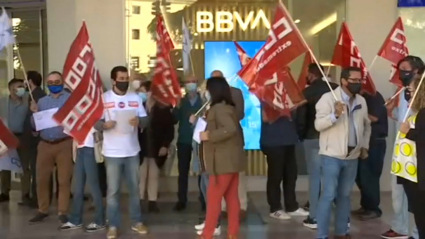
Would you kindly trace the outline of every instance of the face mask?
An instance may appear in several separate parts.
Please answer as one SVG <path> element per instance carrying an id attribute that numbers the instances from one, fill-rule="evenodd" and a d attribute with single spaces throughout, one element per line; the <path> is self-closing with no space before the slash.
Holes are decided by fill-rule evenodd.
<path id="1" fill-rule="evenodd" d="M 137 80 L 133 80 L 135 81 L 132 81 L 132 85 L 133 89 L 137 90 L 138 89 L 140 88 L 141 82 Z"/>
<path id="2" fill-rule="evenodd" d="M 409 90 L 405 89 L 404 92 L 404 97 L 407 102 L 409 102 L 411 98 L 411 92 Z"/>
<path id="3" fill-rule="evenodd" d="M 148 98 L 148 94 L 144 92 L 139 92 L 138 94 L 140 98 L 141 98 L 143 102 L 146 102 Z"/>
<path id="4" fill-rule="evenodd" d="M 128 81 L 126 82 L 121 82 L 115 81 L 115 85 L 117 89 L 123 92 L 126 92 L 127 91 L 129 86 L 129 82 Z"/>
<path id="5" fill-rule="evenodd" d="M 48 85 L 48 88 L 51 93 L 56 94 L 57 94 L 63 91 L 64 86 L 62 85 Z"/>
<path id="6" fill-rule="evenodd" d="M 187 83 L 185 86 L 187 91 L 190 92 L 195 92 L 197 89 L 197 84 L 195 83 Z"/>
<path id="7" fill-rule="evenodd" d="M 354 95 L 359 94 L 361 90 L 362 87 L 362 83 L 348 83 L 347 87 L 348 91 Z"/>
<path id="8" fill-rule="evenodd" d="M 25 88 L 21 87 L 20 87 L 18 88 L 17 88 L 15 92 L 18 97 L 20 97 L 24 96 L 25 92 Z"/>
<path id="9" fill-rule="evenodd" d="M 411 79 L 412 80 L 414 76 L 414 72 L 413 71 L 399 70 L 399 77 L 402 82 L 403 86 L 407 86 L 411 83 Z"/>

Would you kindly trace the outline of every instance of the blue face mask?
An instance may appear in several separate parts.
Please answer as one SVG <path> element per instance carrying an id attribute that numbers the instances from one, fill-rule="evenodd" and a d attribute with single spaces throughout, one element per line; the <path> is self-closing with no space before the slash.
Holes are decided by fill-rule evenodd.
<path id="1" fill-rule="evenodd" d="M 185 86 L 187 91 L 191 92 L 195 92 L 197 89 L 197 84 L 195 83 L 187 83 Z"/>
<path id="2" fill-rule="evenodd" d="M 26 92 L 25 89 L 26 88 L 20 87 L 16 89 L 16 94 L 19 98 L 20 97 L 24 96 Z"/>
<path id="3" fill-rule="evenodd" d="M 148 93 L 143 92 L 139 92 L 138 94 L 140 98 L 141 98 L 143 102 L 146 102 L 148 97 L 147 94 Z"/>
<path id="4" fill-rule="evenodd" d="M 51 93 L 56 94 L 57 94 L 63 91 L 64 86 L 62 85 L 48 85 L 48 88 Z"/>

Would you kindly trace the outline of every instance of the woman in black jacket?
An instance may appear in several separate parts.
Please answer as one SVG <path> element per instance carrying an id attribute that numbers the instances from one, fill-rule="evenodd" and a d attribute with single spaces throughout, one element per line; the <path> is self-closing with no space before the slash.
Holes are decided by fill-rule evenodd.
<path id="1" fill-rule="evenodd" d="M 421 79 L 417 77 L 408 88 L 408 89 L 413 97 L 416 88 L 419 88 L 416 96 L 411 103 L 411 116 L 407 122 L 403 122 L 400 127 L 400 133 L 405 135 L 406 138 L 415 142 L 415 147 L 401 144 L 398 148 L 400 149 L 400 154 L 407 156 L 413 155 L 412 159 L 401 164 L 398 171 L 405 172 L 407 174 L 398 174 L 398 183 L 402 184 L 407 195 L 409 206 L 409 211 L 413 213 L 419 234 L 419 238 L 425 238 L 425 157 L 425 82 L 420 83 Z M 416 151 L 416 160 L 414 159 L 415 149 Z M 407 147 L 412 150 L 406 150 Z"/>

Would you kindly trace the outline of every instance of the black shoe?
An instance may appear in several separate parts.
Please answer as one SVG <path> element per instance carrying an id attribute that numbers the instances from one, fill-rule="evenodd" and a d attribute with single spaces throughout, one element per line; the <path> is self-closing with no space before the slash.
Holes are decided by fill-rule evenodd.
<path id="1" fill-rule="evenodd" d="M 174 210 L 178 212 L 182 211 L 186 209 L 186 203 L 181 202 L 177 202 L 174 208 Z"/>
<path id="2" fill-rule="evenodd" d="M 375 219 L 380 217 L 381 215 L 380 216 L 377 212 L 371 211 L 366 211 L 363 213 L 358 215 L 359 219 L 363 221 Z"/>
<path id="3" fill-rule="evenodd" d="M 317 223 L 316 219 L 313 219 L 309 217 L 306 217 L 308 218 L 304 220 L 303 223 L 304 226 L 311 229 L 317 229 Z"/>
<path id="4" fill-rule="evenodd" d="M 156 201 L 149 201 L 148 206 L 148 212 L 156 213 L 160 213 L 158 212 L 160 211 Z"/>
<path id="5" fill-rule="evenodd" d="M 28 222 L 33 223 L 35 223 L 43 221 L 44 219 L 48 217 L 48 214 L 43 213 L 39 212 Z"/>
<path id="6" fill-rule="evenodd" d="M 59 215 L 58 217 L 59 221 L 63 224 L 67 223 L 69 221 L 67 216 L 65 215 Z"/>
<path id="7" fill-rule="evenodd" d="M 0 194 L 0 203 L 7 202 L 11 199 L 10 198 L 9 195 L 5 194 Z"/>
<path id="8" fill-rule="evenodd" d="M 359 216 L 367 212 L 364 208 L 359 208 L 359 209 L 351 211 L 351 214 L 357 216 Z"/>

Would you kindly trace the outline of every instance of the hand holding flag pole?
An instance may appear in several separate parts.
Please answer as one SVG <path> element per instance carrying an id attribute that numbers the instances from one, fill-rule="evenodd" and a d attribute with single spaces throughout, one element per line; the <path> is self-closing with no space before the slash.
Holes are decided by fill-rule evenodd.
<path id="1" fill-rule="evenodd" d="M 403 120 L 404 123 L 406 121 L 410 113 L 412 104 L 415 100 L 421 86 L 425 77 L 425 71 L 422 75 L 418 85 L 415 90 L 414 95 L 412 97 L 409 105 Z"/>

